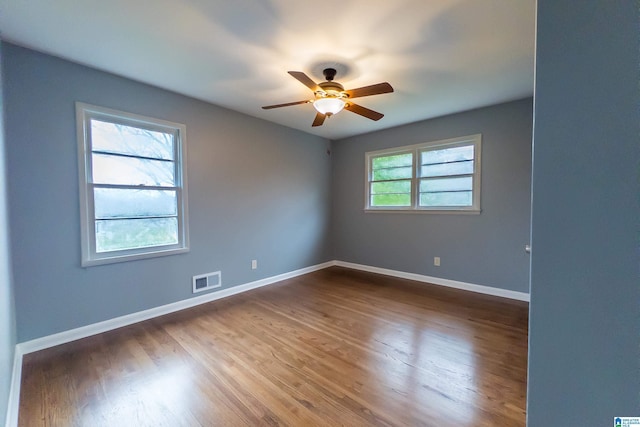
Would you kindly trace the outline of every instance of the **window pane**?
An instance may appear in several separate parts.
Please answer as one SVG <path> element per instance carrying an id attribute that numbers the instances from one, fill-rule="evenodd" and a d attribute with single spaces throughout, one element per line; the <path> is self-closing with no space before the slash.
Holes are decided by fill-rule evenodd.
<path id="1" fill-rule="evenodd" d="M 174 167 L 174 163 L 167 161 L 152 160 L 118 156 L 92 153 L 93 182 L 101 184 L 134 185 L 167 186 L 175 186 Z"/>
<path id="2" fill-rule="evenodd" d="M 420 173 L 422 177 L 443 176 L 465 174 L 473 174 L 474 170 L 474 164 L 473 160 L 451 163 L 446 163 L 427 165 L 423 165 L 421 168 Z"/>
<path id="3" fill-rule="evenodd" d="M 371 195 L 371 206 L 380 207 L 387 207 L 410 206 L 411 204 L 411 198 L 410 194 L 378 194 L 376 195 Z"/>
<path id="4" fill-rule="evenodd" d="M 111 251 L 174 244 L 178 244 L 178 225 L 177 218 L 172 218 L 135 219 L 117 220 L 100 220 L 96 221 L 96 252 L 107 252 Z"/>
<path id="5" fill-rule="evenodd" d="M 386 182 L 376 182 L 372 183 L 371 188 L 371 194 L 397 193 L 411 193 L 411 181 L 388 181 Z"/>
<path id="6" fill-rule="evenodd" d="M 464 192 L 450 192 L 428 193 L 420 193 L 420 206 L 427 207 L 456 206 L 472 206 L 472 191 L 466 191 Z"/>
<path id="7" fill-rule="evenodd" d="M 454 162 L 465 160 L 472 160 L 474 157 L 474 146 L 472 145 L 426 151 L 421 152 L 421 165 Z"/>
<path id="8" fill-rule="evenodd" d="M 97 151 L 101 151 L 170 160 L 174 160 L 174 136 L 170 133 L 155 131 L 92 119 L 91 122 L 92 150 Z"/>
<path id="9" fill-rule="evenodd" d="M 396 167 L 398 168 L 393 168 L 374 170 L 373 173 L 373 181 L 377 181 L 386 180 L 412 178 L 412 167 Z"/>
<path id="10" fill-rule="evenodd" d="M 432 192 L 449 191 L 472 190 L 473 182 L 472 177 L 467 177 L 446 178 L 426 179 L 422 179 L 420 182 L 420 192 Z"/>
<path id="11" fill-rule="evenodd" d="M 96 219 L 104 219 L 130 217 L 161 216 L 173 216 L 177 215 L 177 195 L 175 190 L 147 190 L 108 188 L 94 188 L 95 215 Z"/>
<path id="12" fill-rule="evenodd" d="M 412 166 L 412 153 L 404 153 L 406 154 L 392 155 L 391 156 L 375 157 L 372 161 L 372 166 L 374 170 L 377 169 L 394 167 L 407 166 Z"/>

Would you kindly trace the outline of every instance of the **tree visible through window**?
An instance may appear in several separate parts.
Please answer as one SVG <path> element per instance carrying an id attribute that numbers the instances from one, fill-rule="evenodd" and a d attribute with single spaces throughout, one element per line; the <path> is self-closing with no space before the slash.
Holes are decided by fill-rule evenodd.
<path id="1" fill-rule="evenodd" d="M 476 212 L 480 212 L 480 162 L 481 134 L 472 136 L 433 142 L 366 153 L 367 171 L 366 210 L 394 210 Z"/>
<path id="2" fill-rule="evenodd" d="M 154 119 L 78 104 L 78 122 L 81 129 L 80 146 L 82 162 L 81 183 L 83 226 L 83 265 L 89 265 L 180 252 L 187 249 L 186 219 L 184 213 L 186 202 L 186 191 L 183 174 L 184 126 Z"/>
<path id="3" fill-rule="evenodd" d="M 402 206 L 411 206 L 411 195 L 413 168 L 413 153 L 401 153 L 403 154 L 385 155 L 372 158 L 371 167 L 371 191 L 370 202 L 371 206 L 381 207 Z"/>

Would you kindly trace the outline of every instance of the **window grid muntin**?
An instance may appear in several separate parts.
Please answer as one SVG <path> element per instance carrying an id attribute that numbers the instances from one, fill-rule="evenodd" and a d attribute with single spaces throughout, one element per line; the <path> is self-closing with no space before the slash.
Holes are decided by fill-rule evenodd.
<path id="1" fill-rule="evenodd" d="M 105 155 L 117 157 L 133 158 L 145 160 L 149 160 L 163 162 L 175 163 L 175 160 L 168 159 L 158 158 L 143 156 L 138 156 L 129 154 L 112 152 L 101 150 L 92 150 L 92 153 L 95 154 Z"/>

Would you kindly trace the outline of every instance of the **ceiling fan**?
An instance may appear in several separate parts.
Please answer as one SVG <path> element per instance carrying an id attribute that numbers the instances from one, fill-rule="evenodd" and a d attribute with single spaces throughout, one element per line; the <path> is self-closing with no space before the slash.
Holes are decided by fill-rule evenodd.
<path id="1" fill-rule="evenodd" d="M 384 116 L 383 114 L 361 106 L 352 102 L 351 99 L 355 98 L 394 92 L 392 86 L 386 82 L 349 90 L 345 90 L 340 83 L 333 81 L 337 71 L 333 68 L 325 68 L 323 73 L 327 81 L 317 84 L 309 77 L 305 73 L 298 71 L 289 71 L 288 73 L 314 92 L 314 99 L 286 103 L 266 106 L 261 107 L 264 109 L 270 109 L 308 103 L 312 103 L 317 112 L 314 120 L 312 126 L 321 126 L 324 122 L 326 118 L 338 113 L 343 109 L 350 111 L 375 121 L 379 120 Z"/>

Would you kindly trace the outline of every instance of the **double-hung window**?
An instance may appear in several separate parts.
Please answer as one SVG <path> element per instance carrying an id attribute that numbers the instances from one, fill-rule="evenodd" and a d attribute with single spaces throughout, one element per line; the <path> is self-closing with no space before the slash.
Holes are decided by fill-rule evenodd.
<path id="1" fill-rule="evenodd" d="M 457 212 L 480 213 L 481 134 L 470 136 L 426 143 L 366 153 L 366 196 L 365 209 L 369 211 L 412 211 L 435 212 Z"/>
<path id="2" fill-rule="evenodd" d="M 173 254 L 188 251 L 187 202 L 185 159 L 185 136 L 186 130 L 184 125 L 84 104 L 76 103 L 78 133 L 81 214 L 82 265 L 86 266 Z"/>

